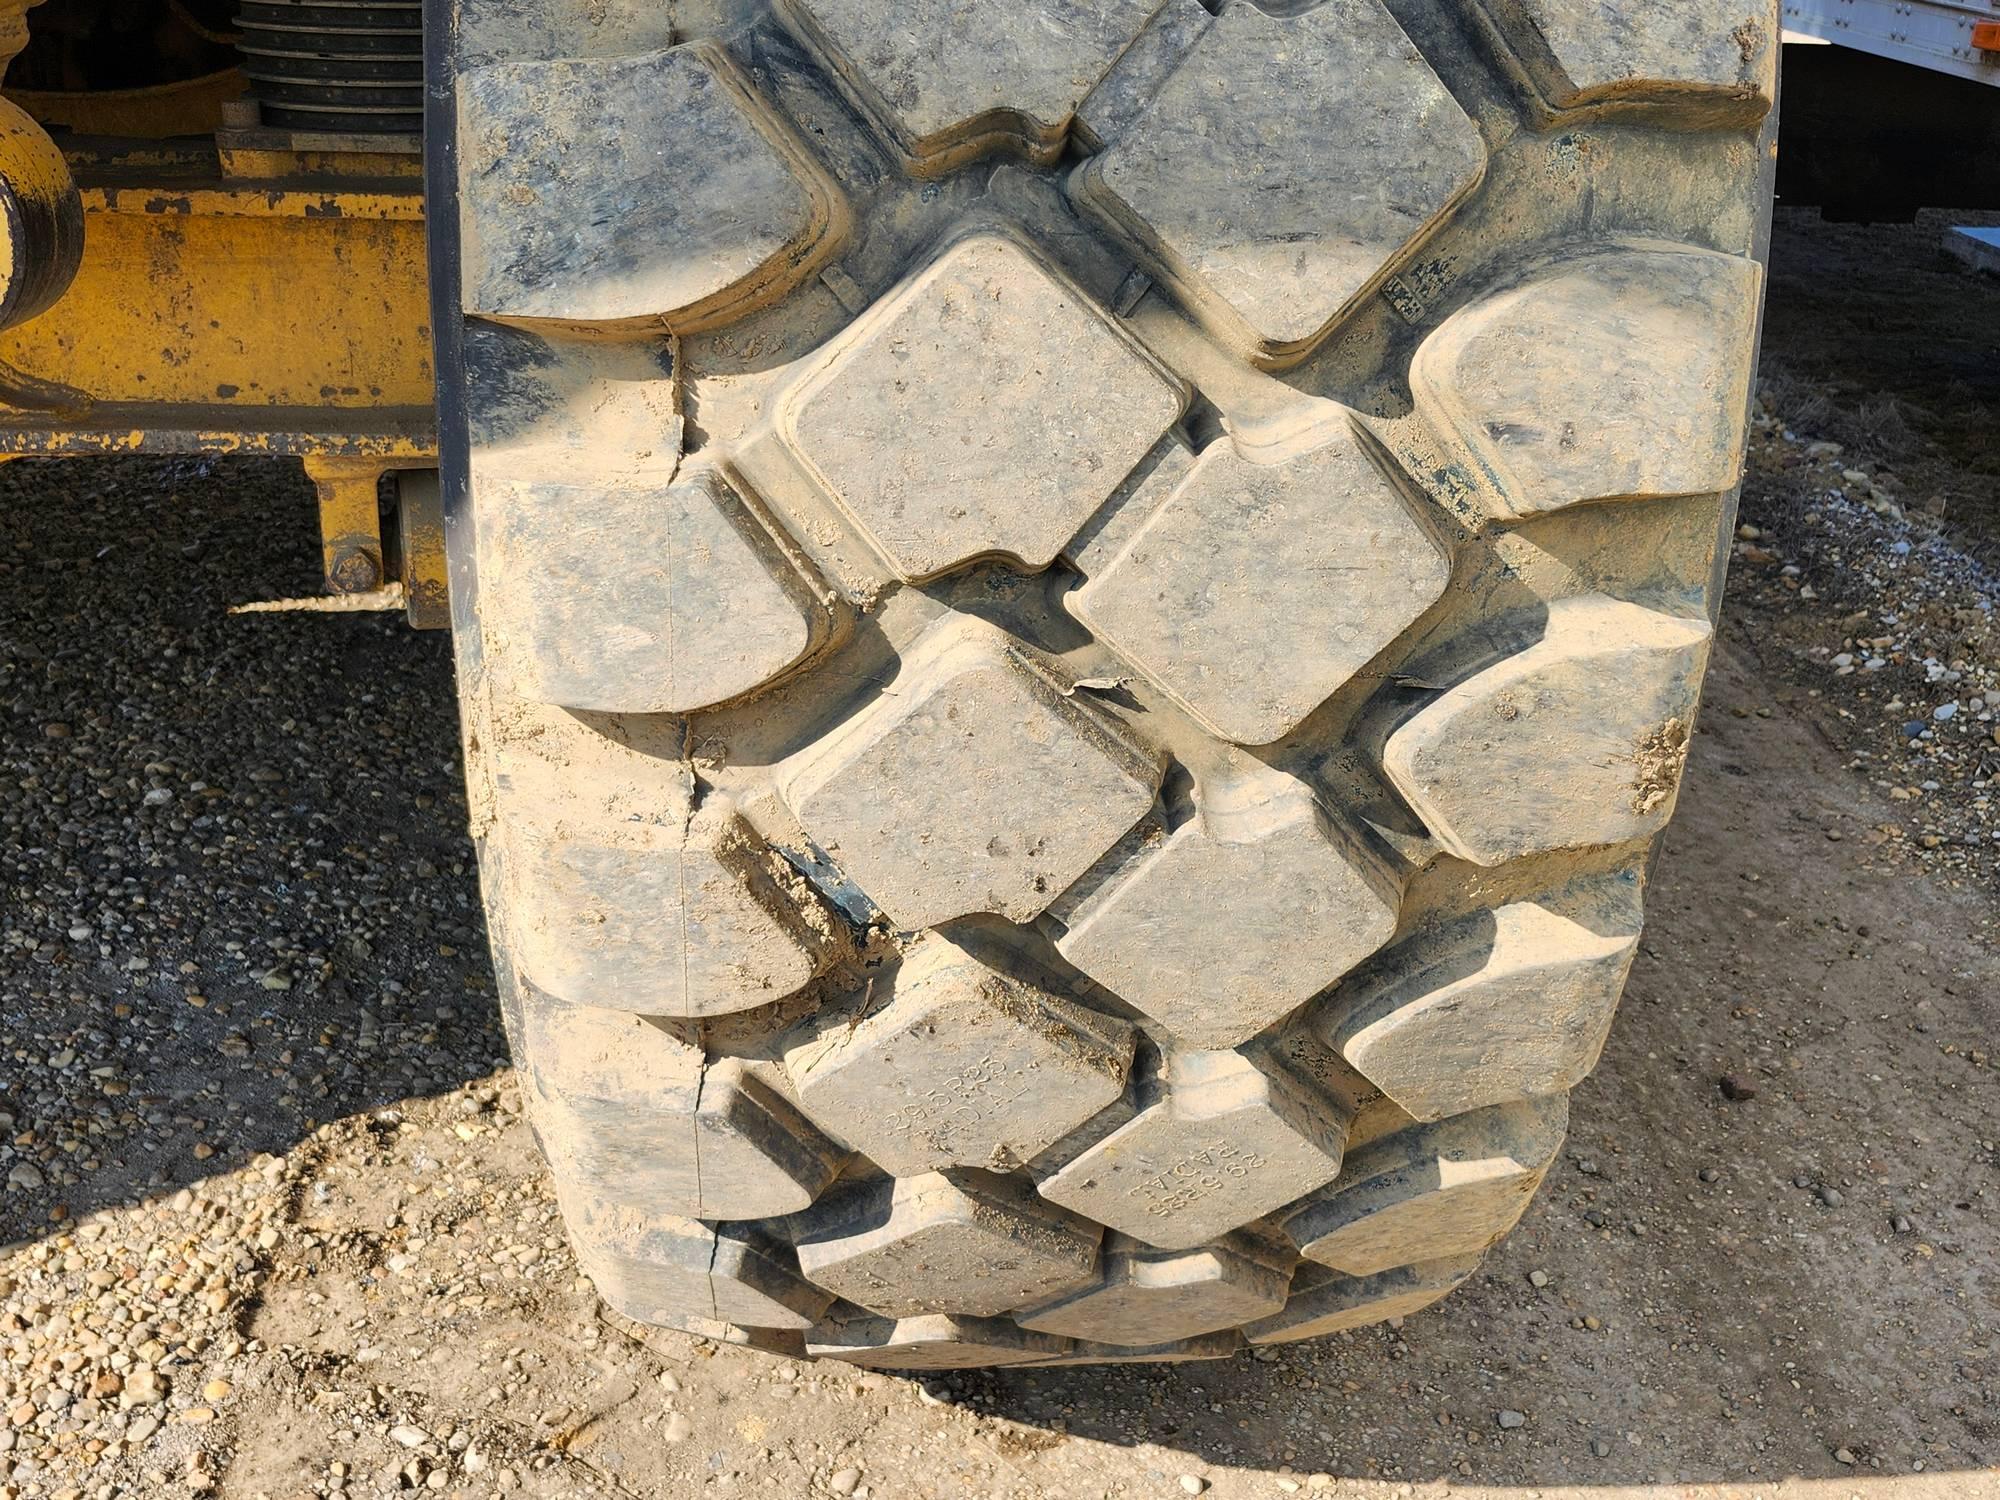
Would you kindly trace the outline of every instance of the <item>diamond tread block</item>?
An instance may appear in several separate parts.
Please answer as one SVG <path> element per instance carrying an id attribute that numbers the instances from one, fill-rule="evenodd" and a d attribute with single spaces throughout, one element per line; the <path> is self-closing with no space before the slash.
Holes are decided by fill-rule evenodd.
<path id="1" fill-rule="evenodd" d="M 768 1083 L 734 1059 L 706 1066 L 702 1050 L 646 1018 L 609 1010 L 557 1005 L 530 991 L 522 997 L 525 1050 L 543 1118 L 555 1117 L 555 1127 L 541 1131 L 553 1158 L 589 1187 L 648 1213 L 727 1221 L 776 1217 L 806 1208 L 833 1179 L 845 1156 Z"/>
<path id="2" fill-rule="evenodd" d="M 977 1171 L 959 1170 L 880 1182 L 829 1204 L 799 1240 L 798 1255 L 805 1276 L 847 1301 L 890 1319 L 942 1312 L 975 1317 L 997 1317 L 1024 1305 L 1038 1304 L 1095 1280 L 1100 1227 L 1035 1199 L 1017 1180 Z"/>
<path id="3" fill-rule="evenodd" d="M 689 815 L 666 805 L 651 824 L 592 816 L 584 809 L 523 794 L 505 819 L 505 871 L 514 930 L 511 934 L 522 975 L 547 995 L 566 1002 L 668 1017 L 698 1018 L 751 1009 L 785 998 L 811 981 L 829 956 L 827 929 L 807 921 L 813 898 L 790 883 L 775 856 L 724 800 L 716 799 Z"/>
<path id="4" fill-rule="evenodd" d="M 1353 1067 L 1416 1119 L 1432 1121 L 1524 1097 L 1568 1092 L 1592 1070 L 1605 1043 L 1641 930 L 1636 874 L 1611 879 L 1599 909 L 1578 919 L 1534 902 L 1513 902 L 1456 922 L 1385 956 L 1379 978 L 1353 985 L 1332 996 L 1316 1024 L 1321 1034 Z"/>
<path id="5" fill-rule="evenodd" d="M 807 1352 L 816 1357 L 831 1358 L 867 1367 L 894 1369 L 947 1369 L 1046 1362 L 1068 1350 L 1069 1341 L 1050 1335 L 1029 1331 L 1005 1319 L 933 1314 L 902 1319 L 862 1316 L 828 1320 L 814 1327 L 806 1336 Z"/>
<path id="6" fill-rule="evenodd" d="M 886 7 L 875 0 L 780 0 L 781 12 L 864 116 L 895 145 L 914 175 L 934 176 L 1004 145 L 1037 160 L 1054 160 L 1064 141 L 1073 112 L 1160 6 L 1161 0 L 1026 0 L 1012 4 L 968 4 L 963 0 L 902 0 Z"/>
<path id="7" fill-rule="evenodd" d="M 1244 1052 L 1187 1052 L 1171 1055 L 1164 1071 L 1164 1094 L 1126 1125 L 1040 1180 L 1041 1195 L 1154 1248 L 1180 1250 L 1208 1244 L 1333 1180 L 1339 1171 L 1346 1121 L 1332 1102 L 1261 1049 L 1254 1057 Z"/>
<path id="8" fill-rule="evenodd" d="M 497 61 L 620 56 L 659 50 L 673 43 L 675 14 L 672 7 L 609 5 L 600 0 L 476 0 L 459 8 L 456 39 L 461 70 L 485 67 Z"/>
<path id="9" fill-rule="evenodd" d="M 718 47 L 696 44 L 624 58 L 566 58 L 498 64 L 459 77 L 461 254 L 465 311 L 501 318 L 575 322 L 648 323 L 686 332 L 714 325 L 776 299 L 817 271 L 846 232 L 847 210 L 839 190 Z"/>
<path id="10" fill-rule="evenodd" d="M 1090 151 L 1098 151 L 1123 134 L 1144 111 L 1163 80 L 1199 36 L 1213 24 L 1214 14 L 1198 0 L 1166 0 L 1125 53 L 1078 108 L 1074 128 L 1079 142 Z"/>
<path id="11" fill-rule="evenodd" d="M 1071 282 L 1009 236 L 982 232 L 962 238 L 905 281 L 824 350 L 785 401 L 779 417 L 788 443 L 820 484 L 864 533 L 899 577 L 919 581 L 982 555 L 1002 554 L 1032 569 L 1045 568 L 1182 413 L 1182 386 Z"/>
<path id="12" fill-rule="evenodd" d="M 685 713 L 741 696 L 790 669 L 817 649 L 829 635 L 834 619 L 805 562 L 725 472 L 703 466 L 662 487 L 616 482 L 585 486 L 487 479 L 478 487 L 480 575 L 490 581 L 480 611 L 492 658 L 505 662 L 515 690 L 532 699 L 576 709 L 621 713 Z"/>
<path id="13" fill-rule="evenodd" d="M 566 1194 L 562 1204 L 580 1262 L 606 1303 L 620 1314 L 642 1323 L 669 1323 L 690 1315 L 755 1329 L 803 1329 L 811 1326 L 831 1304 L 831 1295 L 799 1278 L 789 1250 L 753 1230 L 730 1225 L 710 1226 L 688 1219 L 642 1214 L 622 1204 L 579 1203 Z"/>
<path id="14" fill-rule="evenodd" d="M 1250 462 L 1225 438 L 1212 443 L 1126 545 L 1068 600 L 1071 611 L 1217 736 L 1243 744 L 1264 745 L 1288 733 L 1443 596 L 1451 569 L 1446 551 L 1342 420 L 1312 452 L 1277 465 Z"/>
<path id="15" fill-rule="evenodd" d="M 1672 4 L 1631 3 L 1627 0 L 1479 0 L 1489 17 L 1519 56 L 1543 97 L 1557 110 L 1637 101 L 1674 104 L 1706 123 L 1751 122 L 1767 113 L 1775 96 L 1779 48 L 1772 6 L 1753 0 L 1678 0 Z"/>
<path id="16" fill-rule="evenodd" d="M 1018 1318 L 1022 1326 L 1091 1343 L 1128 1348 L 1151 1348 L 1233 1328 L 1276 1312 L 1284 1305 L 1290 1273 L 1246 1252 L 1246 1248 L 1225 1242 L 1188 1251 L 1165 1252 L 1127 1246 L 1105 1252 L 1100 1285 Z"/>
<path id="17" fill-rule="evenodd" d="M 1316 1265 L 1301 1266 L 1294 1279 L 1292 1296 L 1284 1309 L 1245 1328 L 1244 1333 L 1251 1343 L 1260 1345 L 1318 1338 L 1412 1314 L 1440 1300 L 1468 1278 L 1479 1265 L 1479 1255 L 1427 1260 L 1362 1277 L 1349 1277 Z"/>
<path id="18" fill-rule="evenodd" d="M 1542 639 L 1440 695 L 1389 737 L 1382 762 L 1393 784 L 1448 851 L 1482 867 L 1553 849 L 1616 844 L 1653 835 L 1669 820 L 1677 794 L 1712 633 L 1708 620 L 1672 616 L 1593 594 L 1551 604 Z"/>
<path id="19" fill-rule="evenodd" d="M 1134 1051 L 1133 1028 L 990 967 L 941 936 L 932 935 L 893 972 L 880 974 L 850 1009 L 822 1011 L 813 1037 L 789 1049 L 785 1064 L 804 1109 L 893 1175 L 911 1176 L 954 1165 L 1010 1171 L 1053 1144 L 1121 1096 Z"/>
<path id="20" fill-rule="evenodd" d="M 1069 695 L 1036 654 L 989 624 L 954 615 L 925 633 L 879 699 L 780 771 L 779 792 L 805 830 L 900 928 L 913 931 L 973 912 L 990 912 L 1020 923 L 1033 919 L 1152 807 L 1161 767 L 1080 694 Z"/>
<path id="21" fill-rule="evenodd" d="M 1478 1256 L 1517 1222 L 1560 1148 L 1567 1122 L 1568 1097 L 1558 1095 L 1485 1109 L 1436 1123 L 1412 1126 L 1357 1149 L 1334 1184 L 1289 1215 L 1282 1226 L 1304 1256 L 1351 1277 L 1368 1277 L 1406 1264 L 1414 1257 Z"/>
<path id="22" fill-rule="evenodd" d="M 1072 177 L 1071 197 L 1129 243 L 1217 333 L 1263 364 L 1281 366 L 1307 356 L 1340 316 L 1378 283 L 1482 176 L 1487 155 L 1478 132 L 1379 0 L 1331 0 L 1297 14 L 1277 16 L 1246 0 L 1228 5 L 1130 128 Z"/>
<path id="23" fill-rule="evenodd" d="M 1687 247 L 1651 245 L 1601 251 L 1562 260 L 1454 315 L 1426 340 L 1413 363 L 1411 379 L 1420 409 L 1495 478 L 1508 516 L 1528 516 L 1585 501 L 1721 493 L 1741 479 L 1762 273 L 1754 260 Z"/>
<path id="24" fill-rule="evenodd" d="M 1225 1048 L 1244 1042 L 1305 1002 L 1385 943 L 1396 928 L 1399 891 L 1384 861 L 1334 825 L 1304 783 L 1275 773 L 1202 802 L 1196 816 L 1078 905 L 1057 948 L 1067 960 L 1193 1048 Z"/>

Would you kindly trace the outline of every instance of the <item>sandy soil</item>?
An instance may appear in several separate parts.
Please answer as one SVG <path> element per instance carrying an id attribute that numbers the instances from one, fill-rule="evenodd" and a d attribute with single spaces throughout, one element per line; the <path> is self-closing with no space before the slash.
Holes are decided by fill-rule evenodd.
<path id="1" fill-rule="evenodd" d="M 1994 1073 L 1983 1055 L 2000 1022 L 1990 907 L 1877 864 L 1854 834 L 1879 819 L 1811 730 L 1791 717 L 1738 642 L 1721 660 L 1683 814 L 1658 875 L 1647 942 L 1605 1065 L 1580 1092 L 1565 1158 L 1529 1218 L 1466 1290 L 1404 1325 L 1219 1365 L 1135 1372 L 964 1375 L 923 1385 L 656 1336 L 645 1351 L 597 1321 L 588 1293 L 563 1288 L 468 1309 L 436 1293 L 466 1246 L 435 1240 L 410 1273 L 384 1276 L 372 1254 L 277 1270 L 247 1329 L 285 1357 L 286 1373 L 243 1409 L 227 1494 L 282 1493 L 301 1460 L 324 1461 L 367 1387 L 394 1391 L 383 1416 L 487 1431 L 503 1453 L 562 1434 L 563 1462 L 523 1481 L 552 1495 L 596 1477 L 603 1492 L 664 1496 L 752 1487 L 804 1494 L 849 1467 L 875 1496 L 1175 1494 L 1185 1473 L 1224 1496 L 1277 1493 L 1282 1472 L 1333 1475 L 1332 1495 L 1481 1494 L 1707 1494 L 1866 1494 L 1962 1496 L 2000 1489 L 1995 1333 Z M 338 1143 L 315 1175 L 336 1191 L 300 1220 L 320 1235 L 381 1229 L 422 1185 L 410 1163 L 428 1156 L 492 1182 L 534 1177 L 533 1145 L 513 1115 L 499 1113 L 467 1149 L 447 1104 L 377 1157 L 369 1131 Z M 530 1385 L 492 1400 L 493 1361 L 530 1351 Z M 348 1443 L 368 1472 L 400 1458 L 392 1443 Z M 1732 1102 L 1717 1088 L 1724 1073 L 1751 1082 L 1756 1097 Z M 692 1424 L 685 1440 L 667 1441 L 673 1411 Z M 1495 1425 L 1502 1409 L 1529 1419 L 1512 1433 Z M 1773 1490 L 1794 1474 L 1826 1485 Z"/>

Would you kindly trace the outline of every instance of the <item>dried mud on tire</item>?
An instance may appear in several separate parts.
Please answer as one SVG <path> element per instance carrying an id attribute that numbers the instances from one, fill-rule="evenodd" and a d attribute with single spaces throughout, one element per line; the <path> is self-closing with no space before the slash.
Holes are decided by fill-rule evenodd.
<path id="1" fill-rule="evenodd" d="M 431 180 L 449 187 L 435 272 L 461 692 L 473 816 L 510 1028 L 579 1257 L 617 1313 L 735 1341 L 894 1368 L 1203 1359 L 1403 1315 L 1446 1294 L 1517 1220 L 1561 1146 L 1569 1090 L 1596 1062 L 1639 937 L 1649 845 L 1673 811 L 1711 637 L 1720 552 L 1740 471 L 1761 288 L 1776 17 L 1726 2 L 1328 0 L 1275 15 L 1243 0 L 979 7 L 828 0 L 736 5 L 716 24 L 654 10 L 467 2 L 442 37 Z"/>

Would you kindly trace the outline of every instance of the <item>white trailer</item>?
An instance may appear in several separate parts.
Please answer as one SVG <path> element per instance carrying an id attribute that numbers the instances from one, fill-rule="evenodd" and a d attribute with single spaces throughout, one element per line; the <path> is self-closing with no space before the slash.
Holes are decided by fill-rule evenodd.
<path id="1" fill-rule="evenodd" d="M 2000 0 L 1780 0 L 1785 43 L 1777 198 L 1781 203 L 1818 206 L 1831 219 L 1908 221 L 1922 208 L 2000 211 L 2000 45 Z"/>
<path id="2" fill-rule="evenodd" d="M 1781 19 L 1787 42 L 1818 40 L 1933 71 L 1988 84 L 2000 84 L 2000 0 L 1784 0 Z"/>

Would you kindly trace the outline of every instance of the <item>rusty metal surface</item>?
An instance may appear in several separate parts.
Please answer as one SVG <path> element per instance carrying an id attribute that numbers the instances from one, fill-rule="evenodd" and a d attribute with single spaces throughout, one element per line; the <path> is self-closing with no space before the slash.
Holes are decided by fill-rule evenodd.
<path id="1" fill-rule="evenodd" d="M 411 627 L 419 629 L 447 629 L 450 625 L 447 560 L 444 531 L 444 512 L 438 472 L 431 470 L 401 472 L 397 477 L 397 561 L 405 597 L 406 614 Z"/>
<path id="2" fill-rule="evenodd" d="M 325 585 L 330 594 L 360 594 L 376 591 L 386 580 L 379 488 L 384 468 L 379 459 L 316 452 L 305 455 L 304 468 L 317 490 Z"/>

